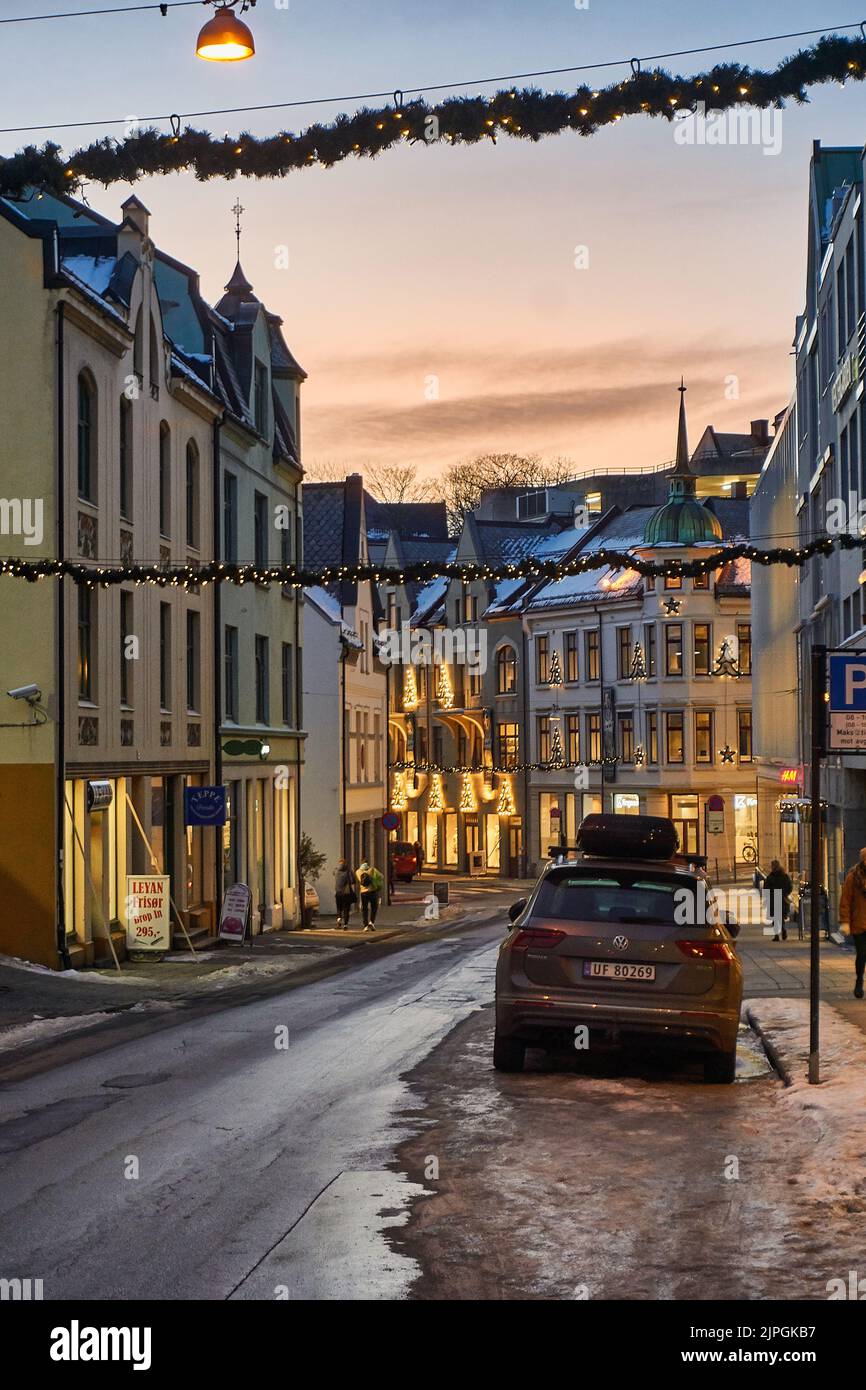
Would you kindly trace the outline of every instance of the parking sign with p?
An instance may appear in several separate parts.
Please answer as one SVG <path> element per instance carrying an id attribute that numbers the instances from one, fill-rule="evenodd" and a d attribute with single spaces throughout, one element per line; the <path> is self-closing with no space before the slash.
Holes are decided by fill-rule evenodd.
<path id="1" fill-rule="evenodd" d="M 866 751 L 866 652 L 861 651 L 831 652 L 828 656 L 829 696 L 829 730 L 828 751 Z"/>

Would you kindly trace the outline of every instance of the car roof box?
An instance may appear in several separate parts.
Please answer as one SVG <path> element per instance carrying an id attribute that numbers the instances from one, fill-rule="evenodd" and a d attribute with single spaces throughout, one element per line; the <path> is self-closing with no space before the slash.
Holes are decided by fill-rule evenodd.
<path id="1" fill-rule="evenodd" d="M 670 859 L 679 850 L 679 835 L 673 822 L 669 818 L 644 815 L 606 814 L 590 814 L 584 818 L 578 830 L 577 845 L 581 852 L 594 856 L 647 859 Z"/>

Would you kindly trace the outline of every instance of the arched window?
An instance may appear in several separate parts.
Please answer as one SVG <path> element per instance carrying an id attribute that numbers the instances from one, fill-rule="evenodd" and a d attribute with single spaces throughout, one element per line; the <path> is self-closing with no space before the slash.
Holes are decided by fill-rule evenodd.
<path id="1" fill-rule="evenodd" d="M 160 359 L 161 355 L 159 338 L 153 316 L 150 318 L 150 373 L 151 395 L 158 395 L 161 367 Z"/>
<path id="2" fill-rule="evenodd" d="M 517 689 L 517 663 L 515 649 L 509 644 L 498 649 L 496 656 L 497 688 L 497 694 L 515 694 Z"/>
<path id="3" fill-rule="evenodd" d="M 134 335 L 133 358 L 133 365 L 134 371 L 141 383 L 143 379 L 143 341 L 142 318 L 142 310 L 140 306 L 136 318 Z"/>
<path id="4" fill-rule="evenodd" d="M 119 507 L 121 517 L 126 520 L 132 520 L 132 408 L 130 400 L 123 394 L 120 400 L 119 433 Z"/>
<path id="5" fill-rule="evenodd" d="M 187 443 L 186 452 L 186 539 L 188 545 L 198 548 L 199 542 L 199 459 L 198 450 L 195 442 L 191 440 Z"/>
<path id="6" fill-rule="evenodd" d="M 77 425 L 77 456 L 78 494 L 80 498 L 92 502 L 96 502 L 96 388 L 89 373 L 81 372 L 78 378 Z"/>
<path id="7" fill-rule="evenodd" d="M 171 532 L 171 439 L 169 426 L 163 421 L 160 425 L 159 448 L 159 527 L 161 536 L 168 538 Z"/>

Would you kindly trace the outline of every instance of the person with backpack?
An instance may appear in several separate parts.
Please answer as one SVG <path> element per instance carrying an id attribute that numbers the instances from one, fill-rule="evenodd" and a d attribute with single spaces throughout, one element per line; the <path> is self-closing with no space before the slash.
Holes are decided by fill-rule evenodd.
<path id="1" fill-rule="evenodd" d="M 791 897 L 793 890 L 793 884 L 789 875 L 785 873 L 777 859 L 772 859 L 770 872 L 764 877 L 763 886 L 764 901 L 768 904 L 768 913 L 775 929 L 773 941 L 787 941 L 786 924 L 790 917 Z"/>
<path id="2" fill-rule="evenodd" d="M 842 932 L 851 939 L 855 948 L 855 979 L 854 996 L 858 999 L 864 998 L 864 973 L 866 969 L 866 846 L 860 852 L 858 863 L 846 874 L 841 893 L 839 913 Z"/>
<path id="3" fill-rule="evenodd" d="M 374 931 L 376 917 L 378 910 L 383 879 L 381 873 L 365 860 L 360 866 L 356 875 L 359 892 L 360 902 L 364 931 Z"/>
<path id="4" fill-rule="evenodd" d="M 354 883 L 354 875 L 345 858 L 340 858 L 334 871 L 335 889 L 334 887 L 337 912 L 338 926 L 343 930 L 348 930 L 352 907 L 356 900 L 356 895 Z"/>

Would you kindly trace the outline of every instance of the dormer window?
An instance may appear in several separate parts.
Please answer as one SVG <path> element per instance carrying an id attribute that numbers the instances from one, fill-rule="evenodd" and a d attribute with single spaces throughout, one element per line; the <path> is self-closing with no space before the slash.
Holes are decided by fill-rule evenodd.
<path id="1" fill-rule="evenodd" d="M 254 421 L 257 432 L 263 437 L 267 437 L 269 430 L 268 393 L 268 373 L 266 365 L 256 359 L 254 373 Z"/>

